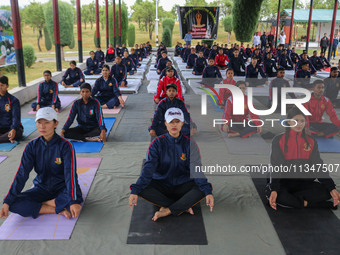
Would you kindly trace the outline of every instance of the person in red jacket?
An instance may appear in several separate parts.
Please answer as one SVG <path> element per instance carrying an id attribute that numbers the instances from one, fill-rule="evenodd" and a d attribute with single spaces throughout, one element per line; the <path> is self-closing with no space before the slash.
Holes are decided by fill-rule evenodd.
<path id="1" fill-rule="evenodd" d="M 226 103 L 223 115 L 223 119 L 227 121 L 227 123 L 221 126 L 222 131 L 230 133 L 228 135 L 229 138 L 236 137 L 240 136 L 242 138 L 246 138 L 257 132 L 257 133 L 261 133 L 262 131 L 261 123 L 258 116 L 250 112 L 247 102 L 247 95 L 245 95 L 246 85 L 245 81 L 238 81 L 235 85 L 241 89 L 244 95 L 244 115 L 233 115 L 233 96 L 229 97 Z M 248 115 L 253 120 L 248 123 L 249 120 Z M 243 124 L 237 124 L 233 122 L 243 122 Z"/>
<path id="2" fill-rule="evenodd" d="M 184 100 L 181 90 L 181 84 L 179 79 L 175 77 L 174 76 L 174 71 L 173 67 L 169 67 L 166 72 L 166 76 L 165 76 L 159 81 L 156 95 L 154 96 L 154 100 L 157 105 L 163 98 L 167 97 L 166 92 L 166 86 L 171 83 L 174 83 L 177 87 L 177 97 L 183 100 Z"/>
<path id="3" fill-rule="evenodd" d="M 223 108 L 225 105 L 228 98 L 232 95 L 229 89 L 225 88 L 220 88 L 219 91 L 219 96 L 222 102 L 222 105 L 220 105 L 220 108 Z M 227 78 L 222 81 L 222 84 L 226 84 L 235 85 L 236 83 L 236 81 L 232 78 L 234 77 L 234 73 L 233 69 L 229 69 L 231 68 L 227 69 L 226 74 Z M 219 105 L 219 101 L 217 101 L 218 103 Z"/>
<path id="4" fill-rule="evenodd" d="M 277 205 L 287 208 L 307 208 L 319 207 L 335 209 L 340 202 L 340 195 L 336 189 L 334 182 L 330 177 L 328 172 L 322 171 L 317 172 L 312 170 L 306 171 L 309 169 L 317 169 L 317 165 L 323 165 L 323 161 L 320 157 L 317 142 L 310 136 L 306 135 L 306 116 L 296 106 L 287 112 L 288 126 L 284 133 L 276 136 L 273 140 L 271 148 L 271 156 L 270 160 L 273 167 L 286 167 L 291 169 L 303 167 L 303 172 L 296 171 L 288 173 L 283 171 L 279 172 L 275 171 L 271 172 L 265 190 L 266 196 L 269 201 L 269 205 L 275 210 L 277 210 Z M 334 202 L 326 201 L 333 198 Z"/>
<path id="5" fill-rule="evenodd" d="M 308 102 L 304 104 L 305 108 L 313 115 L 307 117 L 307 133 L 311 133 L 318 136 L 328 138 L 332 137 L 339 132 L 340 122 L 334 109 L 331 101 L 327 97 L 323 96 L 324 92 L 324 84 L 322 80 L 316 80 L 313 84 L 313 90 L 311 98 Z M 323 121 L 324 111 L 328 114 L 332 123 L 328 123 Z"/>
<path id="6" fill-rule="evenodd" d="M 223 53 L 223 48 L 220 48 L 218 53 L 215 58 L 215 64 L 218 68 L 220 70 L 224 70 L 228 67 L 229 59 L 227 55 Z"/>

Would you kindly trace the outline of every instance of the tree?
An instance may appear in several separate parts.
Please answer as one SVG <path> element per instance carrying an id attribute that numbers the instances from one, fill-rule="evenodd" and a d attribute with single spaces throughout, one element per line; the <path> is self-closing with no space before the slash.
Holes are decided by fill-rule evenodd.
<path id="1" fill-rule="evenodd" d="M 122 40 L 122 44 L 126 44 L 127 39 L 128 21 L 128 16 L 127 7 L 124 3 L 121 7 L 121 16 L 122 14 L 121 21 L 121 28 Z M 109 6 L 109 39 L 110 43 L 113 43 L 113 10 L 112 6 L 113 5 Z M 117 7 L 116 10 L 115 18 L 116 34 L 116 39 L 119 38 L 119 29 L 118 18 L 119 11 Z M 119 40 L 115 41 L 118 42 L 118 41 Z"/>
<path id="2" fill-rule="evenodd" d="M 208 6 L 207 2 L 204 0 L 186 0 L 185 2 L 185 6 Z"/>
<path id="3" fill-rule="evenodd" d="M 171 47 L 172 45 L 171 31 L 169 27 L 165 27 L 162 34 L 162 41 L 165 45 L 167 47 Z"/>
<path id="4" fill-rule="evenodd" d="M 132 24 L 131 23 L 128 27 L 128 43 L 129 47 L 133 47 L 135 44 L 135 26 Z"/>
<path id="5" fill-rule="evenodd" d="M 264 0 L 262 4 L 262 6 L 260 14 L 260 20 L 276 19 L 277 18 L 278 4 L 279 0 Z M 281 0 L 281 11 L 285 9 L 291 9 L 293 0 Z M 296 0 L 295 4 L 295 8 L 304 8 L 304 6 L 301 0 Z"/>
<path id="6" fill-rule="evenodd" d="M 43 36 L 43 34 L 42 34 L 45 24 L 45 19 L 42 4 L 37 2 L 32 2 L 24 9 L 22 14 L 24 22 L 29 25 L 34 29 L 38 29 L 37 44 L 38 48 L 40 52 L 42 51 L 40 45 L 40 40 Z"/>
<path id="7" fill-rule="evenodd" d="M 46 51 L 47 49 L 48 51 L 52 49 L 52 43 L 50 37 L 48 33 L 48 31 L 46 27 L 44 27 L 44 30 L 45 44 Z"/>
<path id="8" fill-rule="evenodd" d="M 63 48 L 66 46 L 72 46 L 72 40 L 74 40 L 73 28 L 74 22 L 73 24 L 74 19 L 73 14 L 74 14 L 73 7 L 72 5 L 62 1 L 59 1 L 58 5 L 59 9 L 60 41 L 62 57 L 62 60 L 65 60 L 64 56 L 64 52 Z M 54 33 L 53 16 L 52 3 L 50 0 L 44 7 L 44 12 L 47 30 L 49 35 L 52 42 L 54 42 Z"/>
<path id="9" fill-rule="evenodd" d="M 236 40 L 242 42 L 246 42 L 251 41 L 252 36 L 257 26 L 260 14 L 262 4 L 263 0 L 234 0 L 233 13 L 233 21 L 232 26 L 236 36 Z"/>
<path id="10" fill-rule="evenodd" d="M 228 42 L 227 42 L 229 45 L 230 36 L 233 29 L 232 24 L 232 16 L 230 15 L 227 16 L 226 15 L 223 21 L 224 29 L 224 31 L 228 33 Z"/>
<path id="11" fill-rule="evenodd" d="M 222 17 L 233 14 L 232 13 L 233 1 L 234 0 L 216 0 L 209 4 L 211 5 L 209 6 L 220 7 L 220 14 Z"/>

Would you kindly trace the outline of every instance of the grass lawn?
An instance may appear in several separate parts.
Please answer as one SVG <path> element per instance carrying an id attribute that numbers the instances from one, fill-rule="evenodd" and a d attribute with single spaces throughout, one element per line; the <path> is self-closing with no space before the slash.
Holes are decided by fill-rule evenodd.
<path id="1" fill-rule="evenodd" d="M 43 76 L 43 71 L 46 70 L 50 70 L 52 73 L 56 71 L 56 66 L 55 62 L 38 62 L 33 65 L 33 66 L 29 68 L 27 66 L 25 69 L 26 80 L 27 84 L 28 82 L 39 78 Z M 9 89 L 13 88 L 18 86 L 18 82 L 17 73 L 0 72 L 0 75 L 4 75 L 8 76 L 9 80 Z M 62 64 L 62 68 L 68 68 L 69 64 L 68 62 L 63 62 Z"/>

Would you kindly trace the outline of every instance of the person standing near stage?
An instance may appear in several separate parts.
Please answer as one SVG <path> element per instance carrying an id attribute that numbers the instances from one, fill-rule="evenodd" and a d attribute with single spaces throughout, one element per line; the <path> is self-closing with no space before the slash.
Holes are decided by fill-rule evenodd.
<path id="1" fill-rule="evenodd" d="M 186 45 L 191 45 L 192 36 L 191 32 L 189 32 L 185 34 L 184 40 L 186 41 Z"/>
<path id="2" fill-rule="evenodd" d="M 336 35 L 334 35 L 334 37 L 332 45 L 332 51 L 331 55 L 333 56 L 333 59 L 335 59 L 337 49 L 339 42 L 338 36 Z"/>

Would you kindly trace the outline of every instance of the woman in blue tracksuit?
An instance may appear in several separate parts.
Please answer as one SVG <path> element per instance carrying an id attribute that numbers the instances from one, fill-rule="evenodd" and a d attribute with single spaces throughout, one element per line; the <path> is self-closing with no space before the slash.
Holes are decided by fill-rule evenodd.
<path id="1" fill-rule="evenodd" d="M 36 218 L 41 214 L 59 214 L 63 215 L 67 218 L 77 218 L 80 212 L 83 199 L 81 190 L 78 183 L 76 169 L 76 155 L 72 144 L 68 141 L 56 134 L 55 130 L 58 124 L 57 118 L 57 114 L 50 106 L 39 110 L 36 116 L 36 126 L 40 136 L 27 144 L 22 156 L 20 164 L 14 179 L 7 194 L 4 199 L 4 203 L 0 211 L 0 218 L 7 218 L 9 211 L 16 213 L 24 217 L 31 217 Z M 34 187 L 22 192 L 25 185 L 33 168 L 37 175 L 33 181 Z"/>
<path id="2" fill-rule="evenodd" d="M 71 61 L 70 64 L 70 68 L 67 69 L 62 78 L 62 79 L 61 86 L 62 84 L 65 88 L 72 87 L 78 87 L 83 83 L 85 82 L 84 74 L 82 72 L 80 68 L 76 67 L 76 63 L 75 61 Z"/>
<path id="3" fill-rule="evenodd" d="M 177 217 L 184 212 L 193 213 L 192 207 L 206 197 L 206 203 L 210 208 L 211 212 L 214 205 L 214 199 L 212 193 L 212 187 L 203 174 L 195 172 L 197 166 L 201 166 L 201 162 L 199 150 L 196 144 L 188 137 L 181 134 L 181 129 L 184 123 L 184 113 L 178 108 L 169 108 L 165 114 L 165 123 L 168 133 L 154 139 L 149 147 L 146 160 L 139 178 L 136 183 L 130 186 L 131 192 L 129 199 L 129 204 L 131 208 L 137 205 L 138 196 L 155 205 L 160 207 L 160 210 L 155 212 L 152 220 L 156 221 L 158 218 L 165 217 L 171 214 Z"/>
<path id="4" fill-rule="evenodd" d="M 37 111 L 41 108 L 46 107 L 52 107 L 57 112 L 61 109 L 61 104 L 58 95 L 59 93 L 58 84 L 51 79 L 52 75 L 50 71 L 46 70 L 43 74 L 45 79 L 45 81 L 40 83 L 39 85 L 37 98 L 37 102 L 32 103 L 31 106 L 33 110 L 33 111 Z"/>
<path id="5" fill-rule="evenodd" d="M 105 125 L 101 106 L 99 101 L 91 97 L 91 85 L 87 83 L 81 84 L 81 89 L 80 93 L 82 97 L 74 102 L 71 108 L 69 115 L 65 124 L 60 134 L 63 137 L 70 139 L 85 141 L 89 141 L 106 142 L 106 129 Z M 76 116 L 77 118 L 78 126 L 70 128 Z"/>
<path id="6" fill-rule="evenodd" d="M 98 65 L 98 61 L 95 57 L 95 55 L 94 51 L 90 51 L 90 59 L 89 57 L 86 61 L 86 70 L 84 72 L 85 75 L 93 75 L 100 74 L 101 71 Z"/>
<path id="7" fill-rule="evenodd" d="M 95 83 L 92 93 L 92 97 L 98 100 L 102 106 L 103 109 L 110 109 L 115 108 L 120 105 L 124 108 L 124 101 L 122 98 L 121 93 L 118 87 L 118 84 L 115 78 L 113 78 L 110 74 L 110 69 L 108 65 L 104 65 L 102 71 L 102 77 L 98 78 Z"/>

